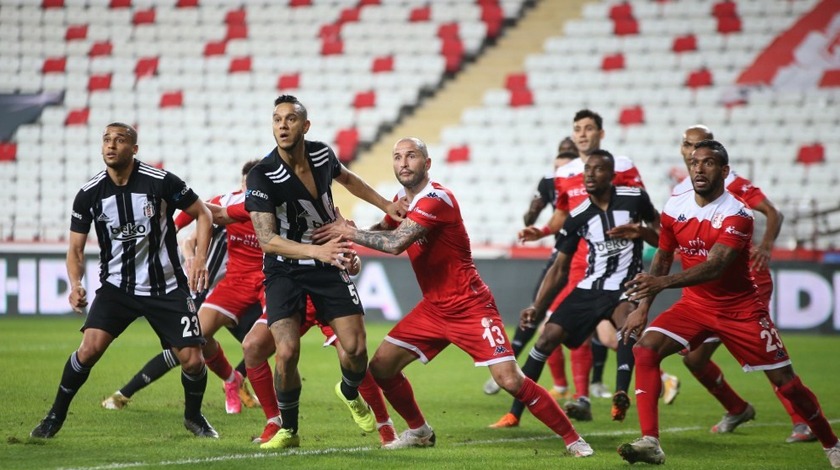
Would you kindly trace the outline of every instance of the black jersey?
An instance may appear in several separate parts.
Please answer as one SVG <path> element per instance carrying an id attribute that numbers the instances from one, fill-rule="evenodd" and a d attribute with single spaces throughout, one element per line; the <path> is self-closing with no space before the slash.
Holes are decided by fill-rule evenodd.
<path id="1" fill-rule="evenodd" d="M 331 148 L 322 142 L 312 141 L 304 141 L 305 151 L 314 180 L 318 197 L 313 198 L 304 185 L 280 156 L 276 148 L 248 173 L 245 206 L 249 212 L 266 212 L 275 214 L 278 234 L 286 239 L 300 243 L 311 243 L 312 230 L 335 220 L 335 212 L 331 189 L 332 180 L 340 174 L 341 165 Z M 277 263 L 322 266 L 330 265 L 313 259 L 288 259 L 281 256 L 264 255 L 264 266 L 267 270 Z"/>
<path id="2" fill-rule="evenodd" d="M 179 287 L 187 290 L 187 280 L 180 263 L 173 217 L 175 209 L 186 209 L 198 199 L 197 195 L 176 175 L 135 160 L 133 170 L 125 187 L 115 185 L 104 170 L 99 173 L 80 189 L 74 200 L 71 221 L 71 231 L 85 234 L 89 233 L 91 224 L 94 224 L 100 248 L 100 281 L 117 287 L 123 292 L 136 295 L 151 296 L 163 295 Z"/>
<path id="3" fill-rule="evenodd" d="M 558 240 L 556 248 L 567 255 L 573 255 L 581 238 L 585 239 L 588 245 L 588 253 L 586 277 L 578 284 L 577 288 L 603 290 L 624 290 L 624 284 L 643 269 L 643 241 L 640 237 L 634 240 L 610 237 L 605 233 L 614 227 L 632 222 L 649 221 L 655 219 L 655 210 L 646 192 L 638 187 L 612 187 L 612 196 L 607 210 L 603 211 L 588 198 L 572 210 L 561 231 L 562 236 Z"/>

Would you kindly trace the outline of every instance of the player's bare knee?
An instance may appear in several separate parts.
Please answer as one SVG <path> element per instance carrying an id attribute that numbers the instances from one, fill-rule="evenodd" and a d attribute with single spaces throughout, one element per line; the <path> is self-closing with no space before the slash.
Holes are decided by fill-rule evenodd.
<path id="1" fill-rule="evenodd" d="M 516 395 L 522 387 L 523 379 L 522 375 L 504 372 L 493 377 L 496 382 L 499 386 L 501 388 L 511 395 Z"/>

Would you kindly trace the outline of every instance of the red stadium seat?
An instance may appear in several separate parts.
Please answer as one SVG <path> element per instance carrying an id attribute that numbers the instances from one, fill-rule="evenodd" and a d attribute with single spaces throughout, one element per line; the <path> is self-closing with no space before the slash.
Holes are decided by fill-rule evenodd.
<path id="1" fill-rule="evenodd" d="M 134 13 L 132 20 L 133 25 L 151 24 L 155 23 L 156 17 L 155 8 L 151 8 L 147 10 L 139 10 Z"/>
<path id="2" fill-rule="evenodd" d="M 341 30 L 341 24 L 337 23 L 329 23 L 321 26 L 319 30 L 319 37 L 323 40 L 340 40 Z"/>
<path id="3" fill-rule="evenodd" d="M 637 20 L 631 17 L 629 18 L 621 18 L 614 20 L 614 34 L 617 36 L 635 35 L 639 34 L 639 26 Z"/>
<path id="4" fill-rule="evenodd" d="M 360 0 L 358 4 L 360 5 L 358 6 L 373 5 L 379 5 L 381 4 L 381 0 Z"/>
<path id="5" fill-rule="evenodd" d="M 337 156 L 342 163 L 347 164 L 355 159 L 359 141 L 359 135 L 358 130 L 354 128 L 344 129 L 337 132 L 335 140 L 337 151 Z"/>
<path id="6" fill-rule="evenodd" d="M 386 72 L 390 72 L 394 70 L 394 60 L 393 56 L 384 56 L 382 57 L 376 57 L 372 62 L 371 72 L 375 73 Z"/>
<path id="7" fill-rule="evenodd" d="M 442 39 L 451 38 L 455 38 L 459 37 L 459 26 L 457 22 L 441 23 L 437 32 L 437 37 Z"/>
<path id="8" fill-rule="evenodd" d="M 376 106 L 376 92 L 371 90 L 357 93 L 354 98 L 353 103 L 354 108 L 358 109 L 367 108 L 372 108 Z"/>
<path id="9" fill-rule="evenodd" d="M 160 108 L 181 107 L 183 106 L 183 91 L 174 91 L 172 92 L 167 92 L 162 94 L 160 99 L 159 106 Z"/>
<path id="10" fill-rule="evenodd" d="M 800 147 L 796 158 L 796 162 L 805 165 L 817 164 L 825 162 L 825 151 L 824 146 L 820 143 L 815 143 L 811 145 L 804 145 Z"/>
<path id="11" fill-rule="evenodd" d="M 534 104 L 534 100 L 532 91 L 526 88 L 518 89 L 510 91 L 510 100 L 509 105 L 512 107 L 516 107 L 531 106 Z"/>
<path id="12" fill-rule="evenodd" d="M 501 7 L 496 3 L 483 3 L 481 6 L 482 11 L 480 19 L 487 25 L 487 36 L 490 38 L 494 38 L 499 35 L 504 18 L 504 13 Z"/>
<path id="13" fill-rule="evenodd" d="M 697 51 L 697 37 L 693 34 L 686 34 L 686 35 L 675 37 L 672 47 L 672 51 L 676 53 L 680 53 L 692 51 Z"/>
<path id="14" fill-rule="evenodd" d="M 112 54 L 113 48 L 112 44 L 108 41 L 103 41 L 99 42 L 95 42 L 91 47 L 88 54 L 90 57 L 109 56 Z"/>
<path id="15" fill-rule="evenodd" d="M 106 90 L 110 89 L 112 76 L 109 72 L 108 74 L 92 75 L 89 77 L 87 89 L 91 92 L 102 90 Z"/>
<path id="16" fill-rule="evenodd" d="M 203 55 L 206 56 L 210 56 L 223 55 L 225 54 L 227 42 L 223 40 L 221 41 L 210 41 L 205 44 Z"/>
<path id="17" fill-rule="evenodd" d="M 178 0 L 176 4 L 177 9 L 178 8 L 194 8 L 199 6 L 199 1 L 197 0 Z"/>
<path id="18" fill-rule="evenodd" d="M 64 73 L 66 70 L 67 57 L 57 57 L 53 58 L 46 58 L 42 66 L 42 74 L 53 73 Z"/>
<path id="19" fill-rule="evenodd" d="M 300 84 L 300 76 L 299 72 L 294 74 L 281 74 L 278 79 L 277 86 L 277 90 L 284 90 L 295 89 L 299 88 Z"/>
<path id="20" fill-rule="evenodd" d="M 82 108 L 69 111 L 66 117 L 65 122 L 65 126 L 70 126 L 85 125 L 88 123 L 90 110 L 87 108 Z"/>
<path id="21" fill-rule="evenodd" d="M 58 8 L 63 8 L 64 6 L 64 1 L 62 0 L 42 0 L 41 6 L 43 9 Z"/>
<path id="22" fill-rule="evenodd" d="M 124 8 L 129 8 L 133 5 L 131 0 L 110 0 L 109 7 L 109 8 L 113 9 Z"/>
<path id="23" fill-rule="evenodd" d="M 468 145 L 463 145 L 461 146 L 453 147 L 449 149 L 447 154 L 446 161 L 449 163 L 462 162 L 469 161 L 470 157 L 470 149 Z"/>
<path id="24" fill-rule="evenodd" d="M 228 24 L 225 37 L 226 40 L 237 39 L 246 39 L 248 36 L 248 30 L 247 25 L 238 23 L 232 23 Z"/>
<path id="25" fill-rule="evenodd" d="M 361 8 L 357 6 L 357 7 L 346 8 L 341 11 L 338 21 L 338 23 L 342 24 L 350 22 L 358 22 L 360 17 Z"/>
<path id="26" fill-rule="evenodd" d="M 740 18 L 736 17 L 719 17 L 717 25 L 717 31 L 722 34 L 728 34 L 740 32 L 742 30 L 742 26 Z"/>
<path id="27" fill-rule="evenodd" d="M 82 40 L 86 39 L 88 26 L 87 23 L 83 25 L 69 25 L 64 36 L 66 41 L 78 40 Z"/>
<path id="28" fill-rule="evenodd" d="M 289 6 L 292 7 L 296 7 L 311 6 L 312 4 L 312 0 L 289 0 Z"/>
<path id="29" fill-rule="evenodd" d="M 16 156 L 17 144 L 13 142 L 0 142 L 0 161 L 12 161 L 16 160 Z"/>
<path id="30" fill-rule="evenodd" d="M 528 82 L 526 73 L 514 73 L 508 75 L 505 82 L 505 88 L 511 91 L 519 89 L 524 89 L 528 88 Z"/>
<path id="31" fill-rule="evenodd" d="M 614 5 L 610 9 L 609 14 L 609 18 L 613 20 L 624 19 L 629 18 L 633 18 L 632 4 L 631 6 L 627 1 Z"/>
<path id="32" fill-rule="evenodd" d="M 625 68 L 625 59 L 623 53 L 616 53 L 614 54 L 607 55 L 602 59 L 602 63 L 601 67 L 603 71 L 608 71 L 621 70 Z"/>
<path id="33" fill-rule="evenodd" d="M 322 39 L 321 55 L 325 56 L 334 55 L 339 55 L 343 53 L 343 42 L 339 39 Z"/>
<path id="34" fill-rule="evenodd" d="M 138 79 L 155 75 L 157 72 L 159 61 L 160 60 L 156 57 L 139 58 L 134 69 L 135 77 Z"/>
<path id="35" fill-rule="evenodd" d="M 417 7 L 411 10 L 409 17 L 409 22 L 425 22 L 430 20 L 431 16 L 431 7 L 428 5 L 421 7 Z"/>
<path id="36" fill-rule="evenodd" d="M 228 73 L 247 73 L 251 72 L 252 68 L 252 60 L 250 56 L 246 56 L 244 57 L 237 57 L 232 59 L 229 66 Z"/>
<path id="37" fill-rule="evenodd" d="M 707 68 L 703 68 L 692 72 L 691 71 L 686 81 L 686 87 L 693 88 L 708 87 L 713 85 L 713 80 L 711 72 Z"/>
<path id="38" fill-rule="evenodd" d="M 624 108 L 620 111 L 619 122 L 620 124 L 625 126 L 632 125 L 637 125 L 645 123 L 644 116 L 644 111 L 641 105 L 637 105 L 630 107 Z"/>
<path id="39" fill-rule="evenodd" d="M 232 24 L 246 24 L 246 11 L 241 8 L 240 9 L 228 11 L 225 16 L 225 23 L 229 25 Z"/>
<path id="40" fill-rule="evenodd" d="M 832 70 L 826 70 L 823 74 L 819 83 L 819 87 L 840 87 L 840 69 L 834 69 Z"/>
<path id="41" fill-rule="evenodd" d="M 737 12 L 737 7 L 736 3 L 730 0 L 723 0 L 713 5 L 712 11 L 712 15 L 717 18 L 728 17 L 735 17 L 739 16 Z"/>

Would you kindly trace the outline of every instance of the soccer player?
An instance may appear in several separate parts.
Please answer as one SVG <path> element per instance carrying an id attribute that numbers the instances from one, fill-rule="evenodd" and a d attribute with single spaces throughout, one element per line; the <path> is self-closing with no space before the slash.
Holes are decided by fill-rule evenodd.
<path id="1" fill-rule="evenodd" d="M 342 379 L 336 384 L 335 393 L 348 407 L 356 422 L 366 433 L 375 431 L 375 418 L 357 390 L 367 371 L 366 334 L 363 319 L 364 310 L 354 285 L 343 266 L 355 254 L 349 241 L 334 240 L 322 245 L 311 244 L 313 229 L 336 219 L 331 187 L 334 179 L 358 197 L 399 218 L 399 203 L 391 203 L 339 162 L 331 148 L 323 143 L 303 139 L 310 126 L 305 106 L 295 96 L 283 95 L 275 99 L 272 120 L 273 133 L 277 146 L 248 174 L 245 203 L 264 255 L 267 319 L 276 347 L 275 384 L 283 420 L 282 427 L 268 443 L 273 447 L 299 447 L 298 419 L 301 382 L 297 367 L 300 350 L 300 325 L 304 322 L 306 298 L 311 298 L 321 322 L 331 325 L 346 354 L 339 357 Z"/>
<path id="2" fill-rule="evenodd" d="M 572 136 L 579 153 L 579 158 L 558 169 L 555 175 L 555 187 L 558 194 L 554 212 L 547 225 L 541 228 L 530 226 L 520 231 L 519 238 L 525 241 L 538 240 L 547 235 L 558 233 L 571 210 L 588 197 L 583 182 L 583 168 L 587 158 L 594 150 L 599 149 L 605 134 L 602 117 L 597 113 L 587 108 L 577 112 L 573 119 L 573 132 Z M 572 374 L 575 387 L 574 400 L 564 404 L 564 409 L 569 416 L 576 419 L 586 419 L 590 414 L 586 411 L 591 409 L 589 401 L 590 390 L 589 385 L 590 371 L 593 367 L 593 357 L 592 348 L 587 343 L 571 351 Z M 584 276 L 588 265 L 586 244 L 582 241 L 572 260 L 568 283 L 555 300 L 549 310 L 554 310 L 564 298 L 568 296 L 577 284 Z M 615 179 L 613 183 L 618 186 L 644 187 L 638 170 L 629 158 L 622 156 L 615 156 Z M 662 372 L 662 379 L 666 386 L 666 392 L 663 396 L 665 403 L 671 403 L 676 398 L 679 383 L 676 377 Z M 596 396 L 611 396 L 610 392 L 598 384 L 595 388 Z"/>
<path id="3" fill-rule="evenodd" d="M 720 338 L 713 336 L 708 339 L 700 346 L 690 351 L 683 357 L 683 361 L 690 371 L 701 383 L 724 407 L 726 412 L 721 421 L 711 428 L 711 432 L 718 433 L 732 432 L 737 426 L 754 418 L 755 414 L 754 408 L 737 394 L 725 379 L 721 370 L 710 358 L 720 345 Z M 751 253 L 751 273 L 757 286 L 763 302 L 769 307 L 773 290 L 773 282 L 767 265 L 776 239 L 780 232 L 783 216 L 767 196 L 747 179 L 731 170 L 725 180 L 726 189 L 743 200 L 751 210 L 762 213 L 766 218 L 766 228 L 759 245 L 755 246 Z M 787 443 L 816 441 L 816 438 L 807 425 L 804 418 L 798 415 L 788 401 L 776 388 L 776 394 L 792 421 L 793 427 L 791 434 L 786 438 Z M 691 155 L 695 144 L 703 140 L 710 140 L 714 138 L 710 129 L 702 125 L 695 125 L 684 131 L 681 147 L 681 151 L 686 167 L 690 170 Z M 692 190 L 691 180 L 687 177 L 672 190 L 673 196 Z"/>
<path id="4" fill-rule="evenodd" d="M 264 302 L 263 276 L 261 271 L 262 261 L 262 252 L 259 247 L 247 213 L 243 209 L 244 221 L 226 220 L 222 221 L 214 216 L 214 222 L 225 235 L 223 250 L 227 258 L 222 279 L 215 285 L 206 301 L 195 302 L 200 305 L 198 315 L 205 341 L 202 350 L 207 366 L 223 380 L 224 384 L 226 413 L 240 414 L 244 396 L 246 403 L 256 404 L 245 387 L 243 373 L 232 368 L 214 334 L 223 326 L 228 328 L 240 342 L 259 316 Z M 169 370 L 178 365 L 177 358 L 167 349 L 149 362 L 122 388 L 103 401 L 102 406 L 108 409 L 122 409 L 136 392 L 159 378 Z M 258 161 L 254 160 L 246 163 L 242 168 L 241 189 L 211 198 L 210 203 L 226 206 L 241 203 L 244 199 L 245 176 Z M 213 261 L 219 257 L 223 245 L 217 244 L 216 250 L 211 249 L 208 258 L 208 272 L 221 267 Z M 194 242 L 185 243 L 185 264 L 189 265 L 195 257 Z M 176 227 L 179 219 L 189 224 L 180 214 L 176 221 Z M 240 328 L 240 322 L 247 322 Z M 216 279 L 212 273 L 209 278 Z"/>
<path id="5" fill-rule="evenodd" d="M 665 463 L 665 455 L 660 446 L 657 401 L 661 382 L 657 376 L 661 359 L 686 348 L 690 350 L 700 346 L 706 338 L 716 334 L 746 371 L 761 370 L 806 421 L 822 445 L 833 467 L 840 468 L 840 443 L 821 410 L 817 399 L 794 372 L 790 358 L 750 274 L 750 248 L 753 229 L 753 215 L 745 204 L 725 189 L 730 170 L 727 151 L 718 141 L 706 140 L 697 143 L 690 159 L 690 173 L 693 189 L 670 198 L 662 212 L 659 245 L 649 273 L 641 273 L 627 283 L 629 299 L 640 302 L 639 307 L 631 313 L 621 331 L 624 336 L 644 331 L 634 348 L 636 363 L 636 397 L 642 437 L 620 446 L 617 451 L 628 462 Z M 682 297 L 645 327 L 650 307 L 656 295 L 665 288 L 683 288 Z M 680 253 L 683 271 L 668 275 L 677 249 Z"/>
<path id="6" fill-rule="evenodd" d="M 647 194 L 639 188 L 613 186 L 614 162 L 613 155 L 601 148 L 590 153 L 584 168 L 584 183 L 589 197 L 571 211 L 560 232 L 556 248 L 558 253 L 554 263 L 549 269 L 533 304 L 521 311 L 521 326 L 528 326 L 542 321 L 552 301 L 569 280 L 569 265 L 581 239 L 586 241 L 590 255 L 589 267 L 585 277 L 551 315 L 522 369 L 526 376 L 537 382 L 549 353 L 562 344 L 572 348 L 579 347 L 591 335 L 602 320 L 612 321 L 614 325 L 621 326 L 634 305 L 623 295 L 625 283 L 642 271 L 643 242 L 657 244 L 659 217 Z M 635 338 L 620 342 L 617 353 L 616 391 L 613 397 L 612 420 L 623 421 L 631 403 L 627 393 L 634 363 L 632 348 Z M 591 421 L 591 409 L 586 408 L 587 419 Z"/>
<path id="7" fill-rule="evenodd" d="M 554 174 L 558 168 L 577 158 L 577 152 L 570 138 L 566 137 L 560 143 L 558 147 L 558 153 L 555 158 L 552 172 L 540 179 L 528 209 L 523 217 L 525 226 L 532 225 L 545 207 L 553 206 L 556 199 L 556 192 L 554 186 Z M 551 355 L 548 362 L 552 373 L 554 385 L 548 392 L 556 399 L 568 398 L 568 392 L 564 361 L 563 348 L 558 348 Z M 511 343 L 513 348 L 514 356 L 518 358 L 525 346 L 536 334 L 537 328 L 517 328 Z M 501 389 L 491 377 L 485 383 L 483 389 L 484 393 L 490 395 L 497 394 Z M 516 418 L 516 422 L 512 425 L 518 425 L 518 420 L 524 409 L 517 401 L 517 411 L 512 410 L 511 412 Z M 556 256 L 556 251 L 553 251 L 540 277 L 540 282 Z M 535 288 L 534 296 L 539 287 L 539 282 Z"/>
<path id="8" fill-rule="evenodd" d="M 468 353 L 477 366 L 488 366 L 493 379 L 509 393 L 526 404 L 531 412 L 564 440 L 567 450 L 577 458 L 593 455 L 591 447 L 580 437 L 555 400 L 531 379 L 524 377 L 515 360 L 492 294 L 479 275 L 474 264 L 459 205 L 451 191 L 431 180 L 428 171 L 432 163 L 425 143 L 416 138 L 402 138 L 395 144 L 392 157 L 394 173 L 403 187 L 394 199 L 409 201 L 408 213 L 401 223 L 388 216 L 368 230 L 361 230 L 341 217 L 338 211 L 336 221 L 317 230 L 314 240 L 321 242 L 347 239 L 382 252 L 397 254 L 407 251 L 423 295 L 421 301 L 388 334 L 375 353 L 370 365 L 371 372 L 391 405 L 410 426 L 396 441 L 383 447 L 387 449 L 434 446 L 437 438 L 416 403 L 411 386 L 401 370 L 416 359 L 426 364 L 451 343 Z"/>
<path id="9" fill-rule="evenodd" d="M 218 438 L 218 434 L 200 412 L 207 381 L 206 369 L 200 346 L 204 342 L 195 306 L 188 291 L 204 291 L 209 283 L 205 260 L 211 233 L 211 214 L 197 195 L 176 175 L 135 160 L 138 149 L 136 129 L 126 124 L 115 122 L 106 126 L 102 139 L 102 153 L 106 169 L 95 176 L 80 189 L 73 203 L 67 264 L 71 291 L 68 303 L 78 313 L 87 306 L 87 295 L 82 283 L 85 265 L 84 249 L 91 224 L 95 225 L 100 251 L 100 286 L 82 328 L 83 338 L 80 346 L 70 357 L 65 365 L 55 399 L 47 415 L 31 433 L 31 437 L 52 438 L 61 429 L 73 397 L 88 378 L 91 370 L 113 341 L 137 318 L 145 316 L 164 346 L 171 347 L 181 364 L 185 401 L 184 426 L 198 437 Z M 175 208 L 186 211 L 196 220 L 197 258 L 187 276 L 181 269 L 173 220 Z"/>

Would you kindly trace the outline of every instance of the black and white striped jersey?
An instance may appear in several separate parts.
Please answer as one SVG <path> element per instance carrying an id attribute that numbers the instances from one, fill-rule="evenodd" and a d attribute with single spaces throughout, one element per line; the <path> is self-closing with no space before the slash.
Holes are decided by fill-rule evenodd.
<path id="1" fill-rule="evenodd" d="M 624 283 L 631 279 L 643 269 L 643 241 L 639 238 L 634 240 L 609 237 L 605 232 L 617 226 L 640 221 L 650 222 L 655 219 L 655 210 L 646 192 L 640 188 L 620 186 L 613 186 L 610 203 L 607 210 L 603 211 L 588 198 L 571 211 L 561 231 L 562 236 L 558 240 L 555 248 L 568 255 L 573 255 L 581 238 L 588 243 L 588 254 L 586 276 L 577 286 L 577 288 L 609 291 L 624 290 Z"/>
<path id="2" fill-rule="evenodd" d="M 135 160 L 134 169 L 125 186 L 117 186 L 108 176 L 107 171 L 100 172 L 81 188 L 74 199 L 70 230 L 87 235 L 94 224 L 100 248 L 100 281 L 117 287 L 125 293 L 144 296 L 162 295 L 180 287 L 187 290 L 187 280 L 181 268 L 173 218 L 174 209 L 186 209 L 198 199 L 197 195 L 176 175 Z"/>
<path id="3" fill-rule="evenodd" d="M 311 243 L 312 230 L 335 220 L 335 213 L 331 190 L 332 180 L 340 174 L 341 165 L 331 148 L 322 142 L 304 140 L 306 153 L 317 191 L 317 197 L 313 198 L 302 182 L 294 173 L 292 168 L 283 161 L 276 148 L 247 174 L 247 187 L 244 207 L 250 212 L 267 212 L 275 214 L 278 234 L 286 239 L 301 243 Z M 268 269 L 276 263 L 285 263 L 303 265 L 328 266 L 328 264 L 312 259 L 287 259 L 281 256 L 264 255 L 264 268 Z"/>

